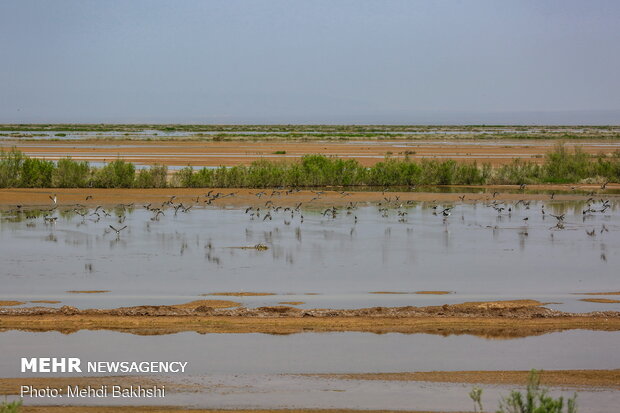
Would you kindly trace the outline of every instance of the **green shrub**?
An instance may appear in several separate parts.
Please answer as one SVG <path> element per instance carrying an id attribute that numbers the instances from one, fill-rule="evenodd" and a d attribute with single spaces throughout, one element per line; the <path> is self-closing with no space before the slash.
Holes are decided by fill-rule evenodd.
<path id="1" fill-rule="evenodd" d="M 25 158 L 22 165 L 22 169 L 20 179 L 20 186 L 32 188 L 48 187 L 52 187 L 52 177 L 55 167 L 53 162 L 49 161 L 32 158 Z"/>
<path id="2" fill-rule="evenodd" d="M 532 370 L 528 381 L 526 393 L 525 395 L 518 391 L 513 391 L 501 400 L 498 413 L 562 413 L 566 411 L 566 413 L 576 413 L 576 394 L 565 402 L 562 396 L 556 399 L 548 395 L 547 390 L 540 387 L 540 383 L 539 372 Z"/>
<path id="3" fill-rule="evenodd" d="M 1 403 L 0 404 L 0 413 L 18 413 L 20 410 L 22 405 L 22 401 L 20 400 L 16 400 L 18 401 L 9 402 L 5 401 Z"/>
<path id="4" fill-rule="evenodd" d="M 8 152 L 2 151 L 0 155 L 0 187 L 14 187 L 19 186 L 21 171 L 23 163 L 26 158 L 21 152 L 14 149 Z"/>
<path id="5" fill-rule="evenodd" d="M 88 162 L 84 161 L 75 161 L 69 158 L 63 158 L 58 161 L 56 167 L 53 171 L 52 176 L 52 187 L 69 188 L 84 187 L 88 186 L 90 173 L 91 173 Z"/>
<path id="6" fill-rule="evenodd" d="M 167 167 L 164 165 L 153 165 L 149 168 L 140 170 L 136 176 L 135 187 L 142 188 L 163 188 L 167 186 Z"/>
<path id="7" fill-rule="evenodd" d="M 125 161 L 121 159 L 118 159 L 97 170 L 93 179 L 94 186 L 102 188 L 129 188 L 134 186 L 135 174 L 135 166 L 131 163 Z"/>

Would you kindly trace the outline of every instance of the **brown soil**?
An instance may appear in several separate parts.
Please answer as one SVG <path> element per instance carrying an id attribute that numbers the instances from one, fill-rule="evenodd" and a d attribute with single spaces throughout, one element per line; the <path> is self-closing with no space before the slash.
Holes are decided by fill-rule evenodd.
<path id="1" fill-rule="evenodd" d="M 92 294 L 107 293 L 111 291 L 109 290 L 70 290 L 65 292 L 68 292 L 66 293 L 81 294 Z"/>
<path id="2" fill-rule="evenodd" d="M 496 165 L 511 163 L 513 158 L 527 159 L 533 162 L 543 162 L 545 154 L 553 149 L 549 141 L 530 140 L 524 147 L 521 142 L 502 141 L 503 145 L 498 145 L 492 140 L 478 140 L 476 145 L 471 145 L 471 140 L 464 141 L 452 140 L 458 144 L 445 145 L 443 139 L 435 142 L 422 143 L 414 141 L 401 141 L 397 145 L 407 144 L 408 148 L 398 147 L 391 143 L 378 141 L 371 143 L 352 140 L 346 142 L 304 141 L 270 141 L 252 142 L 244 141 L 210 142 L 164 141 L 153 142 L 130 140 L 118 140 L 42 141 L 36 142 L 4 141 L 0 144 L 6 149 L 14 147 L 30 156 L 54 160 L 69 156 L 76 160 L 101 161 L 111 161 L 120 158 L 140 164 L 150 164 L 212 166 L 248 164 L 259 159 L 290 161 L 295 160 L 306 154 L 321 154 L 356 159 L 362 164 L 368 166 L 384 160 L 387 155 L 397 159 L 407 156 L 413 160 L 428 159 L 454 159 L 460 162 L 490 163 Z M 617 148 L 613 141 L 605 140 L 568 141 L 564 144 L 571 152 L 577 142 L 584 153 L 591 154 L 612 154 Z M 274 154 L 278 151 L 286 151 L 286 154 Z"/>
<path id="3" fill-rule="evenodd" d="M 442 335 L 465 334 L 497 338 L 514 338 L 572 329 L 582 329 L 606 331 L 620 331 L 620 312 L 566 313 L 542 307 L 540 302 L 532 300 L 522 300 L 491 302 L 475 302 L 452 305 L 421 307 L 379 307 L 356 309 L 300 309 L 288 306 L 221 308 L 238 303 L 206 301 L 186 305 L 125 307 L 114 309 L 79 309 L 67 306 L 60 307 L 0 308 L 0 331 L 13 330 L 36 331 L 58 331 L 69 333 L 81 330 L 96 330 L 101 329 L 140 334 L 166 334 L 184 331 L 195 331 L 201 333 L 254 333 L 287 334 L 312 331 L 319 332 L 353 331 L 383 333 L 389 332 L 438 334 Z"/>
<path id="4" fill-rule="evenodd" d="M 383 373 L 341 374 L 328 374 L 308 375 L 310 376 L 339 379 L 362 380 L 414 381 L 435 382 L 493 384 L 504 384 L 523 385 L 527 384 L 530 371 L 432 371 L 427 372 Z M 614 370 L 556 370 L 540 371 L 541 385 L 548 386 L 564 387 L 568 386 L 575 387 L 581 386 L 620 389 L 620 369 Z"/>
<path id="5" fill-rule="evenodd" d="M 270 196 L 273 190 L 264 190 L 269 194 L 260 198 L 255 195 L 262 190 L 246 189 L 213 189 L 213 193 L 220 192 L 225 195 L 234 194 L 234 196 L 223 196 L 212 201 L 211 206 L 228 207 L 264 206 L 267 201 L 272 201 L 275 205 L 294 206 L 299 203 L 304 207 L 342 206 L 351 203 L 385 203 L 386 196 L 394 200 L 399 197 L 398 203 L 417 202 L 440 203 L 461 203 L 488 202 L 493 200 L 515 202 L 522 199 L 527 200 L 550 201 L 550 194 L 501 193 L 506 189 L 515 190 L 517 186 L 485 186 L 489 193 L 475 194 L 465 192 L 443 193 L 408 192 L 350 192 L 345 197 L 338 191 L 326 191 L 319 197 L 312 191 L 304 190 L 286 195 L 282 192 Z M 6 188 L 0 190 L 0 205 L 10 209 L 20 204 L 25 208 L 42 207 L 47 208 L 51 206 L 49 196 L 56 193 L 60 207 L 73 208 L 78 204 L 90 207 L 101 205 L 107 207 L 122 204 L 133 204 L 137 207 L 150 203 L 157 205 L 170 200 L 171 195 L 176 195 L 175 202 L 191 205 L 195 205 L 197 196 L 200 204 L 204 204 L 206 192 L 211 189 L 199 188 L 127 189 L 105 189 L 83 188 L 68 189 L 58 188 Z M 587 200 L 589 195 L 573 193 L 555 194 L 554 199 L 558 201 L 579 200 Z M 530 189 L 571 191 L 571 185 L 539 185 Z M 579 185 L 579 190 L 590 191 L 600 191 L 599 185 Z M 93 195 L 92 199 L 85 200 L 88 195 Z M 493 191 L 500 192 L 493 198 Z M 620 189 L 620 185 L 615 185 L 613 189 Z M 462 202 L 460 196 L 466 196 Z M 613 188 L 609 183 L 608 188 Z"/>
<path id="6" fill-rule="evenodd" d="M 219 293 L 215 293 L 203 294 L 203 296 L 235 296 L 239 297 L 250 296 L 267 296 L 276 295 L 275 293 L 271 293 L 251 292 L 223 292 Z"/>
<path id="7" fill-rule="evenodd" d="M 279 302 L 279 304 L 290 305 L 298 305 L 305 304 L 305 302 L 299 301 L 282 301 L 284 302 Z"/>
<path id="8" fill-rule="evenodd" d="M 451 294 L 451 292 L 449 291 L 416 291 L 415 294 L 421 294 L 438 295 L 442 295 Z"/>
<path id="9" fill-rule="evenodd" d="M 35 300 L 31 301 L 28 302 L 32 303 L 39 303 L 56 304 L 61 303 L 61 301 L 51 300 Z"/>
<path id="10" fill-rule="evenodd" d="M 588 302 L 601 303 L 620 303 L 620 300 L 609 299 L 599 298 L 588 298 L 586 299 L 580 299 L 580 301 Z"/>
<path id="11" fill-rule="evenodd" d="M 24 304 L 24 302 L 16 301 L 12 301 L 9 300 L 5 301 L 0 301 L 0 306 L 15 306 Z"/>
<path id="12" fill-rule="evenodd" d="M 581 295 L 620 295 L 620 291 L 617 291 L 613 292 L 599 292 L 581 293 L 576 293 L 574 294 Z"/>
<path id="13" fill-rule="evenodd" d="M 212 308 L 226 308 L 237 307 L 241 305 L 240 303 L 232 301 L 224 300 L 197 300 L 190 302 L 186 303 L 172 306 L 171 307 L 182 309 L 195 309 L 203 307 Z"/>

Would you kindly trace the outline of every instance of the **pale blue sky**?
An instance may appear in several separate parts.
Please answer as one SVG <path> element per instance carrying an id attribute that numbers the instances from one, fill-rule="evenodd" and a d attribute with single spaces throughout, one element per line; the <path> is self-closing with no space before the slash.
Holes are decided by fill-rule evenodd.
<path id="1" fill-rule="evenodd" d="M 620 2 L 556 0 L 381 1 L 345 0 L 309 1 L 273 0 L 251 1 L 171 1 L 0 0 L 0 122 L 149 122 L 218 123 L 620 123 Z"/>

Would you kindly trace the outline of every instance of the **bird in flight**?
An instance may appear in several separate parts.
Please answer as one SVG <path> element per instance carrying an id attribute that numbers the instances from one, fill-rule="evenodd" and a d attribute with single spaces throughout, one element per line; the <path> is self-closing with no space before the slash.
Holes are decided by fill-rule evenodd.
<path id="1" fill-rule="evenodd" d="M 110 228 L 116 232 L 118 238 L 119 235 L 120 237 L 120 232 L 126 228 L 128 227 L 126 225 L 119 229 L 118 229 L 111 225 L 109 225 Z"/>

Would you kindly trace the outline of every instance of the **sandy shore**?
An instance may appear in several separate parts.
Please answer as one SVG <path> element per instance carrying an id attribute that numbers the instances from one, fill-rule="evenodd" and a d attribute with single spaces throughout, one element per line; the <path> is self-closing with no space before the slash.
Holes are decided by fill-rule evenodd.
<path id="1" fill-rule="evenodd" d="M 79 309 L 67 306 L 57 307 L 0 308 L 0 331 L 16 330 L 31 331 L 57 331 L 68 333 L 84 330 L 109 330 L 144 335 L 168 334 L 185 331 L 193 331 L 201 333 L 250 333 L 289 334 L 305 332 L 335 332 L 350 331 L 380 333 L 396 332 L 408 334 L 421 333 L 445 335 L 464 334 L 503 339 L 529 336 L 573 329 L 581 329 L 603 331 L 620 331 L 620 312 L 567 313 L 545 308 L 539 301 L 527 300 L 485 302 L 473 302 L 450 305 L 422 307 L 379 307 L 341 310 L 333 309 L 299 309 L 288 305 L 253 308 L 240 307 L 236 302 L 213 300 L 199 300 L 184 304 L 168 306 L 141 306 L 110 309 Z"/>

